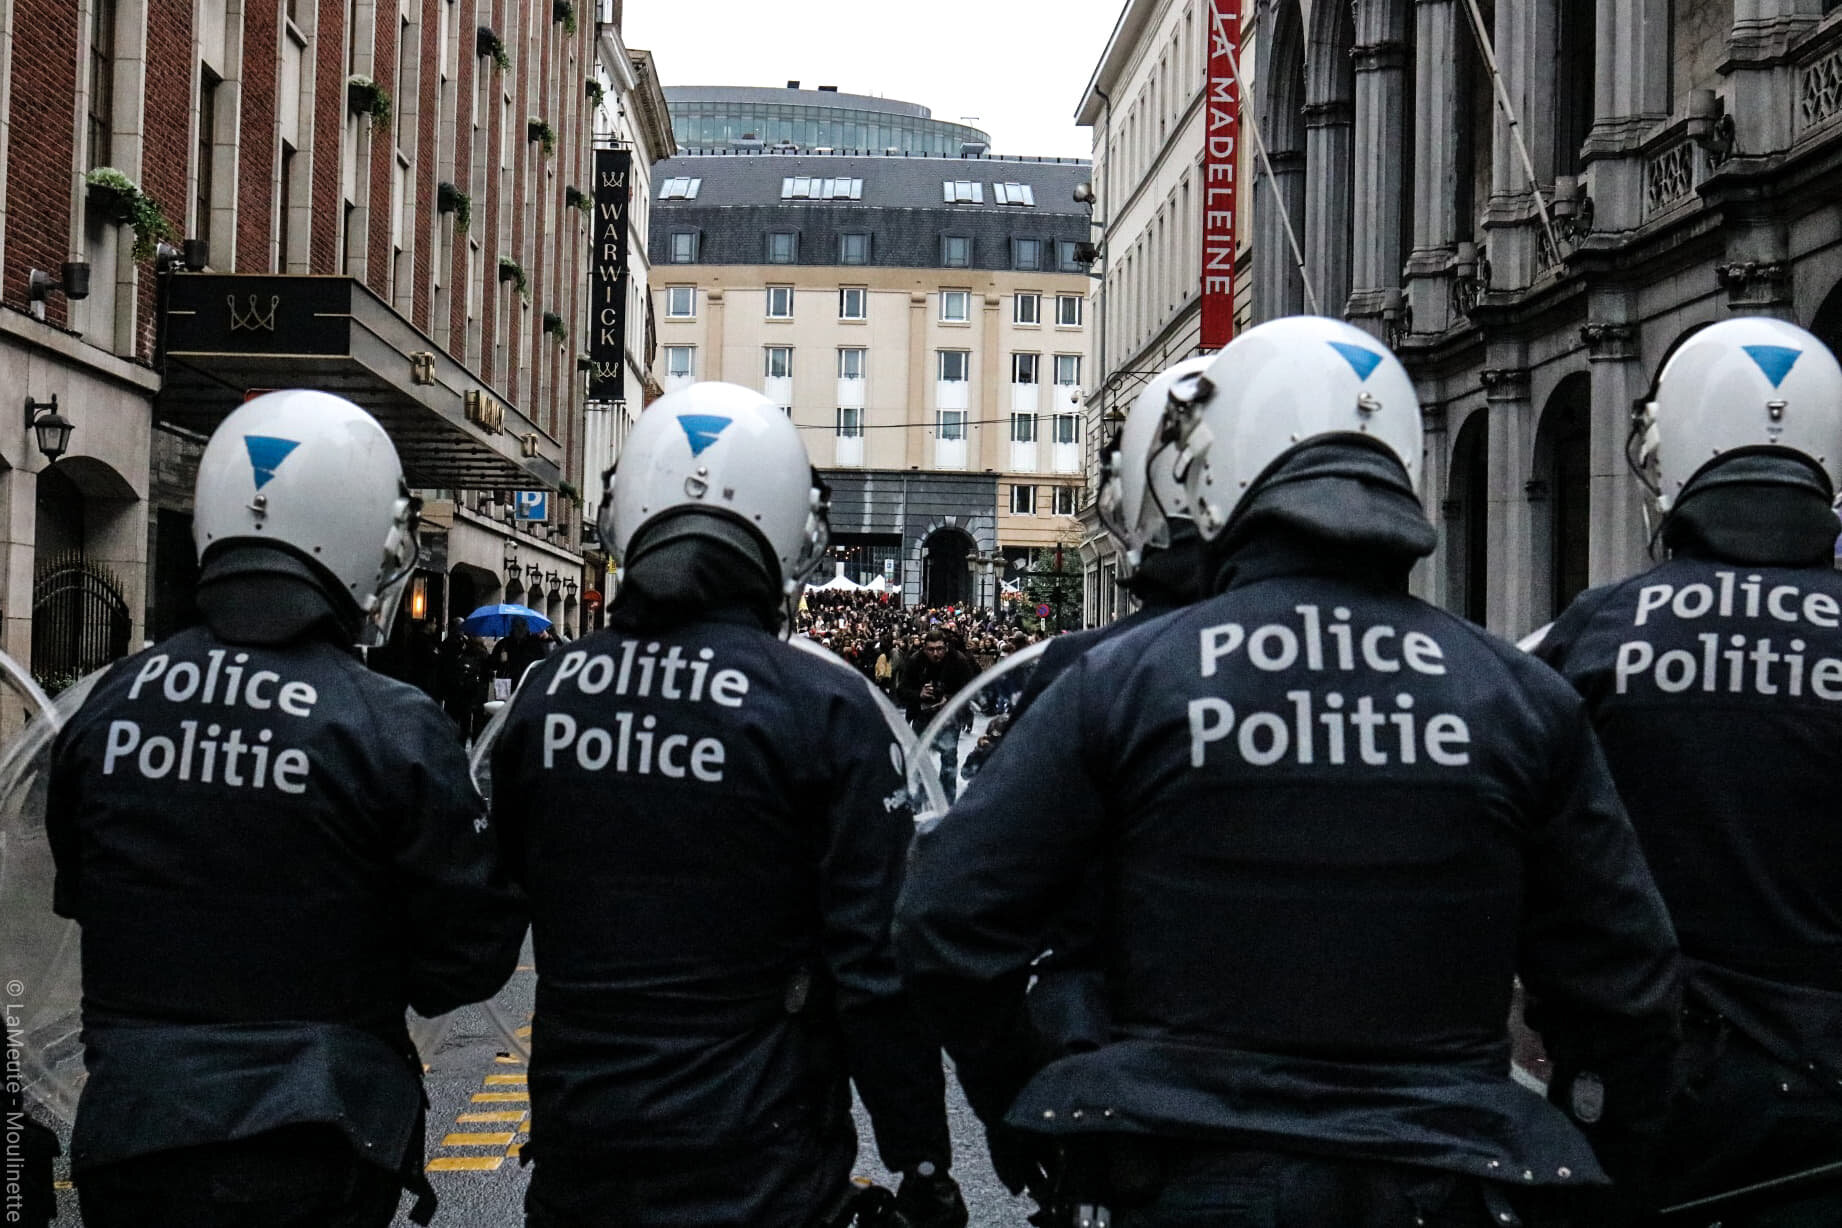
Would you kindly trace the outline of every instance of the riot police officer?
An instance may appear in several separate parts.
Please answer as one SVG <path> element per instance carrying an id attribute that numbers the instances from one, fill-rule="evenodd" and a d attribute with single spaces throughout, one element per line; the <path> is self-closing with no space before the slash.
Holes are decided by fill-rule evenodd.
<path id="1" fill-rule="evenodd" d="M 500 865 L 495 839 L 446 718 L 422 692 L 366 670 L 350 648 L 385 631 L 417 557 L 416 508 L 386 432 L 356 404 L 316 391 L 261 395 L 232 413 L 212 436 L 199 463 L 195 516 L 202 623 L 109 668 L 54 746 L 46 825 L 57 864 L 56 908 L 82 925 L 84 1085 L 72 1136 L 73 1169 L 86 1225 L 382 1226 L 392 1219 L 404 1185 L 423 1189 L 420 1063 L 405 1032 L 405 1005 L 434 1016 L 496 992 L 513 970 L 524 927 L 523 905 Z"/>
<path id="2" fill-rule="evenodd" d="M 788 645 L 776 636 L 828 542 L 827 503 L 795 428 L 769 400 L 736 385 L 704 383 L 667 395 L 640 417 L 607 484 L 599 520 L 602 541 L 624 569 L 608 628 L 541 662 L 523 682 L 493 755 L 494 815 L 515 847 L 532 902 L 538 982 L 530 1074 L 533 1171 L 525 1209 L 532 1226 L 731 1224 L 794 1228 L 848 1218 L 857 1148 L 848 1087 L 856 1081 L 887 1166 L 905 1174 L 896 1205 L 915 1224 L 964 1225 L 967 1211 L 951 1178 L 941 1053 L 902 993 L 887 932 L 914 823 L 903 780 L 905 731 L 886 722 L 872 686 L 858 671 Z"/>
<path id="3" fill-rule="evenodd" d="M 1409 569 L 1436 541 L 1413 491 L 1422 456 L 1419 408 L 1405 371 L 1372 337 L 1339 322 L 1298 317 L 1254 328 L 1227 347 L 1172 412 L 1175 466 L 1206 549 L 1215 596 L 1092 649 L 1054 681 L 946 819 L 920 839 L 898 914 L 897 947 L 913 991 L 942 1027 L 954 1058 L 1015 1070 L 1007 1125 L 1057 1143 L 1071 1177 L 1120 1224 L 1502 1225 L 1542 1214 L 1550 1196 L 1632 1171 L 1665 1097 L 1677 1001 L 1676 943 L 1575 695 L 1539 663 L 1405 592 Z M 1043 934 L 1096 860 L 1108 885 L 1100 933 L 1111 1034 L 1100 1049 L 1048 1061 L 1022 1002 Z M 1547 1039 L 1569 1073 L 1557 1081 L 1601 1154 L 1563 1114 L 1511 1083 L 1506 1017 L 1515 973 L 1547 999 Z"/>
<path id="4" fill-rule="evenodd" d="M 1659 376 L 1649 414 L 1667 561 L 1631 579 L 1580 595 L 1535 649 L 1579 688 L 1678 931 L 1688 971 L 1682 1093 L 1665 1139 L 1658 1195 L 1666 1206 L 1842 1161 L 1842 833 L 1833 811 L 1842 780 L 1842 581 L 1833 568 L 1838 524 L 1831 505 L 1842 470 L 1842 370 L 1828 349 L 1803 329 L 1772 319 L 1730 319 L 1696 332 L 1677 349 Z M 1828 1188 L 1779 1191 L 1760 1208 L 1729 1204 L 1709 1214 L 1727 1224 L 1831 1224 L 1842 1221 L 1842 1193 L 1832 1180 Z"/>

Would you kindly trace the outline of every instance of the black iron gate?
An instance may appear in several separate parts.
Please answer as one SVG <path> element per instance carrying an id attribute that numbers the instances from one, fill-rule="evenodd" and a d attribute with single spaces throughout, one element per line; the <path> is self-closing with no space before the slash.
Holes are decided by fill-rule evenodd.
<path id="1" fill-rule="evenodd" d="M 32 673 L 44 684 L 57 689 L 127 654 L 133 621 L 113 574 L 79 555 L 63 555 L 39 560 L 36 568 L 32 612 Z"/>

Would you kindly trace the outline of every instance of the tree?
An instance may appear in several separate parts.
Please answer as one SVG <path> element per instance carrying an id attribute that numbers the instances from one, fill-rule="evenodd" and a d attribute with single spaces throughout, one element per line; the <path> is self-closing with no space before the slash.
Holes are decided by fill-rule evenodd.
<path id="1" fill-rule="evenodd" d="M 1036 619 L 1036 611 L 1043 606 L 1050 606 L 1050 618 L 1041 621 L 1044 629 L 1054 632 L 1081 627 L 1082 573 L 1077 549 L 1072 544 L 1062 543 L 1051 547 L 1039 548 L 1033 552 L 1024 576 L 1024 589 L 1030 605 L 1029 616 Z"/>

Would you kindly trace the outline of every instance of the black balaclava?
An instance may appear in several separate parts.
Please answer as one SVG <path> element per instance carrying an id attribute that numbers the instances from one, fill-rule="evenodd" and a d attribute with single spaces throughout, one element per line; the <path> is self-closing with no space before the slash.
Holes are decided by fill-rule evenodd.
<path id="1" fill-rule="evenodd" d="M 609 612 L 609 625 L 624 632 L 639 633 L 667 630 L 721 609 L 740 609 L 755 618 L 766 630 L 777 631 L 782 617 L 778 566 L 754 531 L 725 516 L 688 510 L 645 525 L 627 547 L 623 581 Z"/>
<path id="2" fill-rule="evenodd" d="M 1169 545 L 1146 551 L 1140 563 L 1125 583 L 1125 587 L 1143 606 L 1157 608 L 1180 608 L 1200 599 L 1205 593 L 1204 544 L 1192 520 L 1174 517 L 1168 521 Z"/>
<path id="3" fill-rule="evenodd" d="M 1743 449 L 1712 463 L 1696 474 L 1677 497 L 1660 530 L 1662 543 L 1674 555 L 1751 565 L 1799 567 L 1831 564 L 1834 557 L 1839 526 L 1827 475 L 1808 457 L 1786 449 Z"/>
<path id="4" fill-rule="evenodd" d="M 1308 440 L 1282 455 L 1255 483 L 1225 531 L 1206 547 L 1205 573 L 1213 576 L 1211 591 L 1221 592 L 1235 582 L 1305 570 L 1344 575 L 1403 592 L 1414 562 L 1435 550 L 1437 539 L 1400 460 L 1383 443 L 1363 436 L 1337 433 Z"/>
<path id="5" fill-rule="evenodd" d="M 216 545 L 205 557 L 195 599 L 208 629 L 228 643 L 255 645 L 280 645 L 313 638 L 347 646 L 355 642 L 363 619 L 356 604 L 327 573 L 289 551 L 265 544 L 239 541 Z"/>

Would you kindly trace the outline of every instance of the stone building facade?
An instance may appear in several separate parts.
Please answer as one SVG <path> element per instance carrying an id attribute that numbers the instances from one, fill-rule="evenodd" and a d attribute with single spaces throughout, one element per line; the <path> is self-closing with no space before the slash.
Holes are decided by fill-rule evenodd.
<path id="1" fill-rule="evenodd" d="M 252 391 L 321 386 L 360 401 L 384 423 L 428 505 L 427 556 L 410 603 L 423 620 L 506 590 L 510 540 L 542 567 L 546 594 L 582 569 L 578 515 L 556 490 L 585 484 L 584 382 L 570 338 L 585 335 L 587 214 L 573 207 L 572 190 L 585 189 L 597 112 L 624 106 L 644 162 L 671 152 L 668 119 L 643 52 L 607 74 L 600 31 L 615 12 L 611 0 L 532 4 L 509 0 L 0 0 L 0 381 L 76 424 L 67 453 L 52 466 L 17 413 L 0 435 L 0 646 L 48 675 L 84 670 L 183 623 L 193 569 L 189 491 L 203 436 Z M 551 521 L 512 523 L 512 491 L 550 491 Z M 651 92 L 646 106 L 625 106 L 628 95 Z"/>

